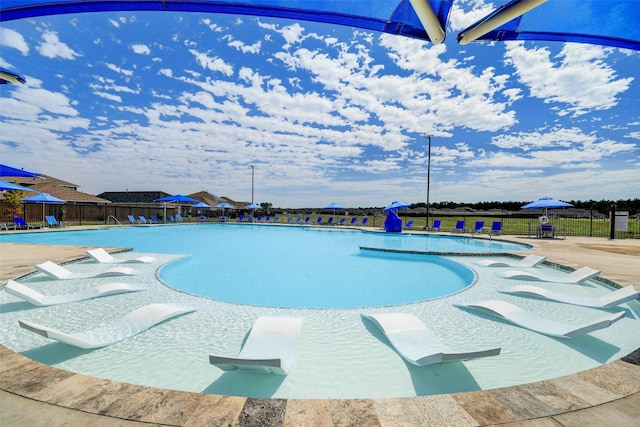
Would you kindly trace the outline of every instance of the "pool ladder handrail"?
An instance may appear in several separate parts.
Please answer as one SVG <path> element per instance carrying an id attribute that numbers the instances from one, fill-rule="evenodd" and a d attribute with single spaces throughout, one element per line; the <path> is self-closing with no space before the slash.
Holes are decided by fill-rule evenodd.
<path id="1" fill-rule="evenodd" d="M 116 224 L 117 223 L 118 225 L 122 225 L 121 224 L 118 219 L 114 216 L 113 215 L 109 215 L 107 219 L 107 225 L 109 225 L 109 219 L 112 217 Z"/>

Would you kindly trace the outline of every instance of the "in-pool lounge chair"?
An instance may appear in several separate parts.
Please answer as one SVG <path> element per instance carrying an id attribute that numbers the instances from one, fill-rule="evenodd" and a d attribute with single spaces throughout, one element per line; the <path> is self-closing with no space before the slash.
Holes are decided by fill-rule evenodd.
<path id="1" fill-rule="evenodd" d="M 599 275 L 600 271 L 585 266 L 570 273 L 562 277 L 550 276 L 532 272 L 513 270 L 505 272 L 499 276 L 510 279 L 540 281 L 562 283 L 567 283 L 578 284 L 588 280 Z"/>
<path id="2" fill-rule="evenodd" d="M 210 363 L 225 371 L 239 370 L 286 375 L 292 366 L 303 321 L 301 318 L 260 317 L 255 322 L 240 352 L 237 357 L 228 357 L 213 355 L 209 356 Z"/>
<path id="3" fill-rule="evenodd" d="M 500 261 L 489 259 L 485 259 L 475 262 L 476 265 L 487 267 L 504 267 L 527 268 L 534 267 L 542 262 L 547 258 L 544 256 L 532 255 L 528 255 L 528 256 L 519 260 L 509 261 Z"/>
<path id="4" fill-rule="evenodd" d="M 34 267 L 39 271 L 49 276 L 59 280 L 72 279 L 103 277 L 133 275 L 136 273 L 133 269 L 125 267 L 115 267 L 99 273 L 93 274 L 81 274 L 73 273 L 62 266 L 59 265 L 50 261 L 47 261 L 41 264 L 38 264 Z"/>
<path id="5" fill-rule="evenodd" d="M 458 307 L 465 307 L 489 313 L 500 317 L 514 324 L 533 331 L 546 335 L 562 338 L 573 338 L 579 336 L 608 327 L 625 316 L 625 312 L 623 311 L 612 313 L 582 325 L 575 325 L 556 321 L 540 317 L 529 311 L 523 309 L 513 304 L 504 301 L 494 300 L 489 300 L 483 302 L 468 304 L 453 304 Z"/>
<path id="6" fill-rule="evenodd" d="M 466 360 L 476 358 L 496 355 L 500 354 L 501 347 L 482 350 L 470 350 L 459 352 L 452 351 L 439 341 L 431 331 L 414 315 L 406 313 L 383 313 L 374 315 L 362 315 L 380 328 L 398 354 L 413 365 L 422 366 L 438 363 Z"/>
<path id="7" fill-rule="evenodd" d="M 611 308 L 640 297 L 640 293 L 635 290 L 633 286 L 626 286 L 598 297 L 578 296 L 561 293 L 530 285 L 517 285 L 498 290 L 499 292 L 521 296 L 530 296 L 567 304 L 596 308 Z"/>
<path id="8" fill-rule="evenodd" d="M 153 262 L 157 259 L 149 256 L 141 256 L 136 258 L 130 259 L 118 259 L 114 257 L 102 248 L 95 248 L 97 249 L 86 250 L 86 252 L 91 258 L 99 263 L 106 264 L 133 263 L 146 263 Z"/>
<path id="9" fill-rule="evenodd" d="M 8 293 L 24 300 L 35 306 L 47 306 L 81 301 L 106 296 L 146 290 L 146 287 L 127 283 L 108 283 L 91 288 L 82 290 L 74 293 L 61 295 L 44 295 L 37 291 L 28 287 L 21 283 L 9 280 L 3 289 Z"/>
<path id="10" fill-rule="evenodd" d="M 85 349 L 93 349 L 107 346 L 139 334 L 159 323 L 177 316 L 195 311 L 194 309 L 167 304 L 149 304 L 133 311 L 122 318 L 111 323 L 89 331 L 74 333 L 66 333 L 25 320 L 19 320 L 19 326 L 50 339 L 55 340 L 73 346 Z"/>

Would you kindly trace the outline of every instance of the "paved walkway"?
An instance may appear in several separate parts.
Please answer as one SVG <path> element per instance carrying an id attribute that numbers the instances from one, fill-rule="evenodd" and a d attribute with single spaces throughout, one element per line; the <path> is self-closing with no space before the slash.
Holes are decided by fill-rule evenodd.
<path id="1" fill-rule="evenodd" d="M 251 426 L 470 426 L 480 425 L 539 426 L 565 426 L 608 425 L 618 427 L 636 427 L 640 418 L 640 366 L 621 360 L 590 370 L 557 379 L 501 389 L 402 399 L 306 400 L 258 399 L 190 393 L 145 387 L 94 378 L 57 369 L 34 362 L 0 345 L 0 426 L 139 426 L 146 425 L 204 426 L 215 425 Z M 602 276 L 624 286 L 633 285 L 640 289 L 640 241 L 571 237 L 565 240 L 550 240 L 507 237 L 512 240 L 534 244 L 533 252 L 546 255 L 549 260 L 575 267 L 587 265 L 602 271 Z M 0 247 L 0 280 L 5 281 L 33 271 L 33 265 L 46 260 L 61 262 L 83 257 L 86 247 L 26 245 L 2 243 Z"/>

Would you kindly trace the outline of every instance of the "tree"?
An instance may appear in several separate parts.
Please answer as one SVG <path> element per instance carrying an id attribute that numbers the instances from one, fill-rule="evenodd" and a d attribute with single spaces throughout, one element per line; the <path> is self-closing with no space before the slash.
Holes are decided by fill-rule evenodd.
<path id="1" fill-rule="evenodd" d="M 23 208 L 22 200 L 25 196 L 24 191 L 20 190 L 11 190 L 5 192 L 5 201 L 8 206 L 9 204 L 9 212 L 6 212 L 12 217 L 21 217 L 24 215 Z"/>

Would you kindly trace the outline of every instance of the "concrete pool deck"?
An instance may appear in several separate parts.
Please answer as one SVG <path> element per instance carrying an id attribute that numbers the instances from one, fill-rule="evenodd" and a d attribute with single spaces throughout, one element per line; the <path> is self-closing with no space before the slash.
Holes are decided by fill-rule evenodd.
<path id="1" fill-rule="evenodd" d="M 621 360 L 596 368 L 564 377 L 509 388 L 402 399 L 339 399 L 333 400 L 261 399 L 182 392 L 146 387 L 99 379 L 53 368 L 30 360 L 0 345 L 0 424 L 8 426 L 29 425 L 34 426 L 73 425 L 113 426 L 171 425 L 180 426 L 219 425 L 248 426 L 356 426 L 445 425 L 582 426 L 587 425 L 636 426 L 640 415 L 640 366 Z M 623 286 L 634 286 L 640 290 L 640 240 L 609 240 L 601 238 L 570 237 L 565 240 L 552 240 L 507 236 L 503 239 L 532 244 L 534 248 L 531 252 L 547 256 L 548 260 L 572 267 L 587 265 L 602 271 L 602 276 Z M 16 278 L 33 271 L 33 265 L 48 260 L 62 262 L 84 257 L 87 247 L 52 245 L 30 245 L 2 243 L 0 247 L 0 280 Z"/>

